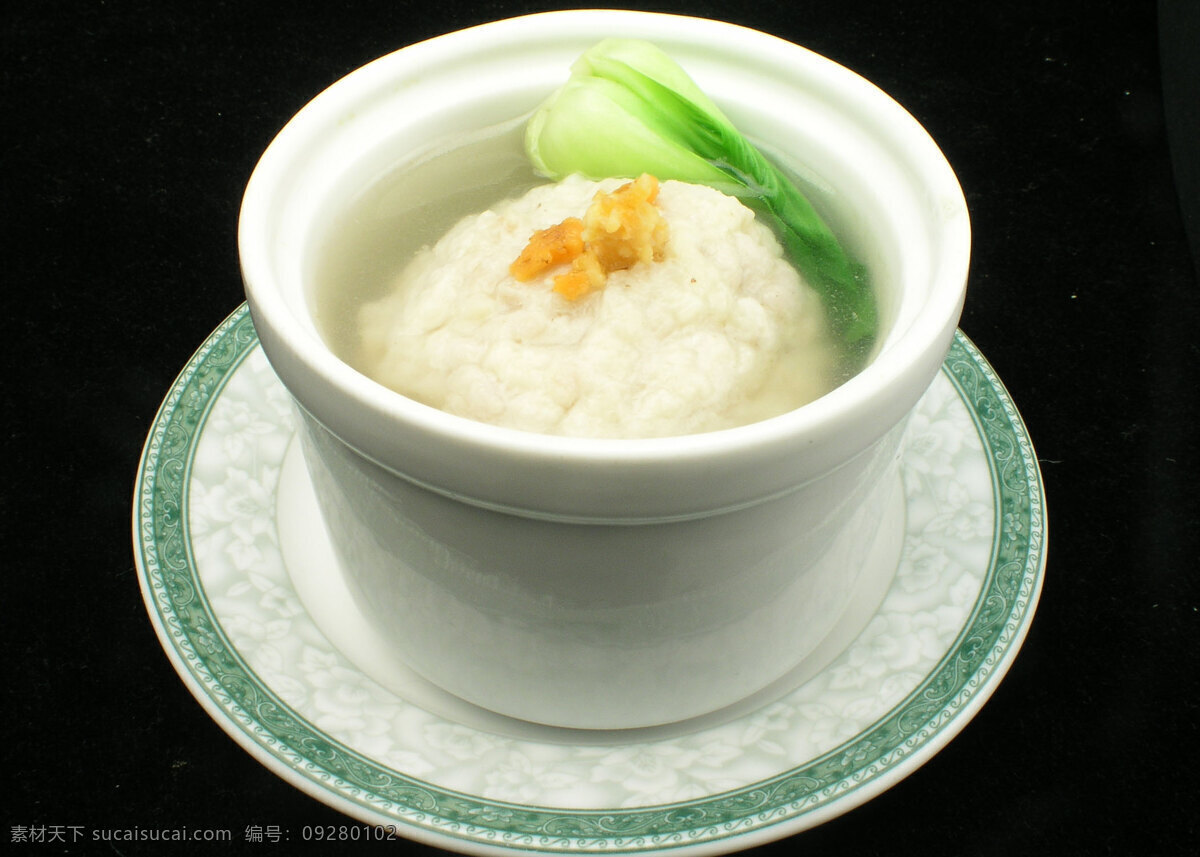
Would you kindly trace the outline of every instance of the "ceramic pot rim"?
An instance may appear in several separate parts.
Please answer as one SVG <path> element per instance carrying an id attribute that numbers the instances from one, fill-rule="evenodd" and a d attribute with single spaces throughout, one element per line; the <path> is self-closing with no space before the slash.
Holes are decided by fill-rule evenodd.
<path id="1" fill-rule="evenodd" d="M 587 517 L 612 513 L 619 503 L 639 514 L 688 514 L 706 504 L 687 500 L 673 513 L 667 496 L 714 481 L 682 478 L 687 469 L 717 465 L 713 475 L 740 483 L 735 491 L 717 488 L 707 505 L 725 507 L 765 496 L 860 452 L 906 415 L 932 379 L 950 343 L 961 310 L 970 252 L 969 219 L 960 186 L 940 150 L 918 123 L 892 99 L 858 75 L 799 46 L 757 31 L 707 19 L 639 12 L 586 10 L 544 13 L 482 25 L 412 45 L 367 64 L 336 83 L 303 108 L 268 147 L 247 186 L 239 226 L 239 250 L 248 300 L 265 352 L 290 392 L 313 416 L 363 454 L 389 469 L 448 494 L 481 503 Z M 745 426 L 701 434 L 649 439 L 597 439 L 548 436 L 488 425 L 451 415 L 395 394 L 351 369 L 328 349 L 305 314 L 288 301 L 286 284 L 272 259 L 267 219 L 273 216 L 272 202 L 293 169 L 350 110 L 411 80 L 468 74 L 476 62 L 495 63 L 562 43 L 564 34 L 591 42 L 612 33 L 653 39 L 666 47 L 680 43 L 716 57 L 738 53 L 786 77 L 801 77 L 871 134 L 885 135 L 888 147 L 929 197 L 939 234 L 930 253 L 928 295 L 915 310 L 901 312 L 869 366 L 838 389 L 795 411 Z M 612 482 L 572 511 L 553 497 L 582 480 Z M 764 479 L 738 476 L 817 449 L 810 463 Z M 480 471 L 495 462 L 503 472 L 480 480 Z M 645 491 L 647 502 L 629 504 L 630 496 Z M 522 488 L 519 471 L 533 474 Z"/>

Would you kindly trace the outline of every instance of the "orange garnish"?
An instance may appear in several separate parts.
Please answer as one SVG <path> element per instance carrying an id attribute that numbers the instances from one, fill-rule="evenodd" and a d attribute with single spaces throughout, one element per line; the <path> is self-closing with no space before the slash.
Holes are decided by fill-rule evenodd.
<path id="1" fill-rule="evenodd" d="M 550 268 L 570 262 L 571 270 L 554 278 L 554 291 L 569 300 L 575 300 L 603 287 L 610 272 L 629 268 L 640 262 L 662 260 L 668 235 L 667 224 L 654 204 L 659 190 L 659 181 L 651 174 L 643 174 L 638 178 L 619 187 L 611 193 L 601 191 L 596 194 L 583 220 L 568 218 L 559 224 L 534 233 L 519 257 L 510 266 L 510 272 L 519 281 L 528 282 Z"/>
<path id="2" fill-rule="evenodd" d="M 527 282 L 548 269 L 573 260 L 585 250 L 582 235 L 584 224 L 579 218 L 568 218 L 562 222 L 534 233 L 519 257 L 510 266 L 510 272 L 518 281 Z"/>
<path id="3" fill-rule="evenodd" d="M 571 271 L 554 277 L 553 291 L 569 300 L 577 300 L 596 290 L 603 288 L 607 275 L 594 254 L 585 252 L 572 261 Z"/>
<path id="4" fill-rule="evenodd" d="M 583 237 L 588 250 L 595 254 L 605 272 L 627 269 L 638 262 L 650 262 L 661 258 L 666 241 L 667 226 L 655 204 L 660 183 L 653 175 L 643 174 L 637 179 L 618 188 L 610 194 L 598 193 L 585 215 Z"/>

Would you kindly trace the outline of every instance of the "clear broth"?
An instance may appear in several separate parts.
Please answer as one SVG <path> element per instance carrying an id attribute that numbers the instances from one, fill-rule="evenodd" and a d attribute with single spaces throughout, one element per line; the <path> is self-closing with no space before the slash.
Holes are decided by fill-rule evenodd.
<path id="1" fill-rule="evenodd" d="M 547 180 L 534 172 L 524 152 L 525 117 L 483 130 L 460 145 L 434 148 L 429 155 L 407 161 L 369 186 L 346 210 L 336 215 L 323 245 L 318 250 L 312 301 L 317 328 L 333 352 L 361 372 L 357 320 L 360 307 L 387 294 L 401 271 L 421 248 L 433 244 L 463 217 L 489 209 L 502 200 L 517 197 Z M 852 212 L 838 207 L 835 192 L 788 164 L 777 151 L 762 148 L 802 190 L 853 257 L 862 258 L 852 230 L 844 227 L 855 220 Z M 861 355 L 844 361 L 835 378 L 835 388 L 858 372 L 865 361 Z"/>

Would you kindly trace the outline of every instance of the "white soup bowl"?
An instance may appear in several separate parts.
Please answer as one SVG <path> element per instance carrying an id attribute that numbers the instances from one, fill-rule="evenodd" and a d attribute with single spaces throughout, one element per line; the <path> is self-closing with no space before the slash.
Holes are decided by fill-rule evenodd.
<path id="1" fill-rule="evenodd" d="M 961 312 L 969 258 L 970 224 L 961 188 L 940 150 L 916 121 L 887 95 L 851 71 L 796 45 L 756 31 L 703 19 L 621 11 L 569 11 L 499 21 L 415 44 L 370 63 L 334 84 L 297 114 L 265 151 L 245 191 L 238 245 L 248 301 L 264 352 L 299 408 L 304 453 L 339 566 L 365 617 L 398 658 L 429 681 L 466 701 L 510 717 L 580 729 L 616 729 L 672 723 L 716 712 L 786 683 L 825 641 L 855 633 L 869 612 L 850 607 L 877 602 L 899 557 L 902 509 L 897 473 L 904 423 L 945 359 Z M 882 327 L 871 361 L 858 375 L 817 401 L 783 415 L 734 429 L 670 438 L 623 440 L 545 436 L 482 424 L 438 411 L 383 388 L 334 356 L 314 323 L 313 267 L 331 219 L 375 181 L 417 153 L 527 113 L 563 81 L 577 55 L 607 35 L 652 40 L 681 64 L 745 134 L 800 165 L 808 178 L 830 188 L 842 228 L 850 229 L 880 295 Z"/>

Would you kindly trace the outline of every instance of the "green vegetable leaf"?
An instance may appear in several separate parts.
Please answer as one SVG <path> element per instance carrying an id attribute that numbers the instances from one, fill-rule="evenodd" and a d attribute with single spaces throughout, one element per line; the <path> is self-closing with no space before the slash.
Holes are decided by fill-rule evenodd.
<path id="1" fill-rule="evenodd" d="M 853 262 L 802 192 L 743 136 L 675 61 L 651 43 L 627 39 L 606 39 L 585 52 L 573 66 L 569 80 L 536 110 L 526 129 L 526 151 L 536 170 L 551 179 L 575 173 L 594 179 L 650 173 L 662 180 L 672 179 L 710 186 L 743 199 L 773 226 L 790 258 L 822 298 L 830 323 L 850 353 L 864 357 L 875 337 L 877 318 L 875 298 L 862 265 Z"/>

